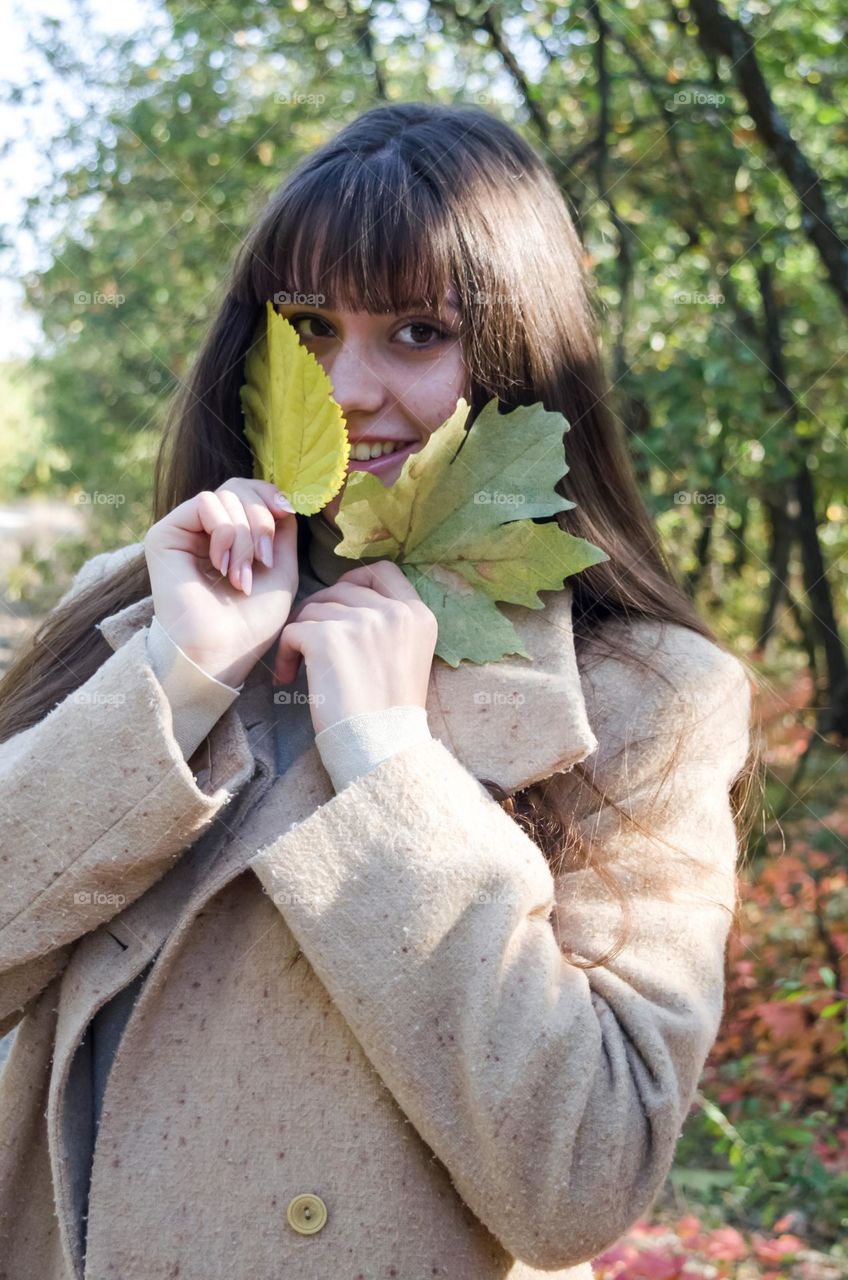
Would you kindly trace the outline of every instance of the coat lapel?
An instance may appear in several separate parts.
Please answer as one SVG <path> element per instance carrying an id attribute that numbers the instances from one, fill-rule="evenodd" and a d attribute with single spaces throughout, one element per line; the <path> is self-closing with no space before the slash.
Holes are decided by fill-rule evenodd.
<path id="1" fill-rule="evenodd" d="M 464 663 L 455 669 L 439 659 L 434 660 L 427 700 L 428 722 L 433 736 L 438 737 L 476 778 L 494 782 L 510 795 L 557 772 L 566 770 L 595 751 L 597 743 L 589 723 L 575 654 L 571 616 L 572 595 L 569 587 L 556 592 L 540 592 L 545 607 L 537 610 L 502 603 L 497 607 L 511 621 L 532 661 L 516 656 L 480 665 Z"/>
<path id="2" fill-rule="evenodd" d="M 537 610 L 502 603 L 497 607 L 512 622 L 532 660 L 514 656 L 488 664 L 463 663 L 455 669 L 436 657 L 433 664 L 426 703 L 429 727 L 476 778 L 497 783 L 508 795 L 574 765 L 593 753 L 598 743 L 589 723 L 575 653 L 571 617 L 572 593 L 568 585 L 556 592 L 541 591 L 544 607 Z M 208 737 L 211 760 L 206 773 L 215 779 L 215 753 L 245 750 L 245 739 L 253 756 L 274 772 L 273 697 L 269 666 L 260 660 L 251 673 L 240 696 L 217 723 Z M 154 613 L 151 594 L 104 619 L 97 627 L 115 650 L 138 629 L 149 624 Z"/>

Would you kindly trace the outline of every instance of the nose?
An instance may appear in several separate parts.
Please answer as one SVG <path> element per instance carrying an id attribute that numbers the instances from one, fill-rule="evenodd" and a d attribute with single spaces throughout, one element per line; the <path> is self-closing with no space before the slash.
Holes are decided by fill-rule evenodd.
<path id="1" fill-rule="evenodd" d="M 333 396 L 347 419 L 356 414 L 372 414 L 380 410 L 386 395 L 386 388 L 376 366 L 377 362 L 366 343 L 349 338 L 339 344 L 338 348 L 324 366 L 333 386 Z"/>

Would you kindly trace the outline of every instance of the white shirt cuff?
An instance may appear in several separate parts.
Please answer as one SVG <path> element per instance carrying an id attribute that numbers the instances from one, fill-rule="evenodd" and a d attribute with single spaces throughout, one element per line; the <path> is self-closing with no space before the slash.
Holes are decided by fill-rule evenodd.
<path id="1" fill-rule="evenodd" d="M 148 630 L 146 646 L 149 662 L 167 697 L 171 708 L 173 733 L 187 762 L 215 724 L 237 697 L 244 684 L 234 688 L 221 682 L 207 673 L 184 653 L 154 615 Z"/>
<path id="2" fill-rule="evenodd" d="M 315 735 L 315 743 L 325 768 L 337 792 L 403 748 L 430 740 L 432 736 L 428 725 L 426 709 L 420 706 L 398 705 L 386 709 L 361 713 L 336 722 Z"/>

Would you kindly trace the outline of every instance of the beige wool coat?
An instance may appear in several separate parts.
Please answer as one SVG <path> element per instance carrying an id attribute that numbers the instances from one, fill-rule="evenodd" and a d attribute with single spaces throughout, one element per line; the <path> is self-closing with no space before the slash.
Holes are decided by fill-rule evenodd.
<path id="1" fill-rule="evenodd" d="M 0 1034 L 18 1028 L 0 1083 L 0 1280 L 524 1280 L 544 1276 L 591 1280 L 591 1261 L 650 1207 L 664 1181 L 722 1012 L 724 951 L 736 892 L 737 843 L 727 792 L 747 753 L 750 685 L 741 662 L 683 627 L 617 623 L 621 645 L 649 660 L 656 675 L 615 657 L 575 659 L 569 589 L 542 593 L 544 612 L 504 606 L 534 658 L 455 668 L 435 660 L 426 704 L 433 741 L 397 753 L 335 795 L 314 745 L 275 778 L 269 670 L 260 663 L 188 763 L 173 736 L 168 702 L 145 655 L 152 596 L 100 623 L 113 652 L 90 679 L 35 726 L 0 745 Z M 85 1264 L 74 1227 L 86 1174 L 77 1156 L 87 1111 L 68 1092 L 70 1064 L 93 1014 L 160 952 L 124 1031 L 106 1091 L 93 1162 Z M 629 943 L 609 963 L 584 971 L 573 959 L 596 959 L 617 939 L 621 911 L 594 871 L 577 867 L 554 875 L 540 849 L 479 783 L 486 777 L 508 790 L 545 787 L 618 878 L 631 911 Z M 120 552 L 94 558 L 77 581 L 108 570 Z M 599 790 L 592 791 L 572 768 L 579 761 Z"/>

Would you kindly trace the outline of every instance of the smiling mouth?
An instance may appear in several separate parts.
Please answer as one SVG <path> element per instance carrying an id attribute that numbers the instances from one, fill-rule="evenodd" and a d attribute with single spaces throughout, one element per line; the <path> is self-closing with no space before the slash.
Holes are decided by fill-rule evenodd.
<path id="1" fill-rule="evenodd" d="M 393 469 L 396 464 L 403 461 L 421 446 L 421 441 L 415 440 L 407 443 L 400 449 L 395 448 L 392 452 L 365 459 L 354 458 L 352 448 L 349 460 L 349 470 L 367 470 L 376 474 Z"/>

